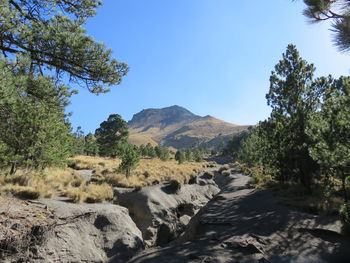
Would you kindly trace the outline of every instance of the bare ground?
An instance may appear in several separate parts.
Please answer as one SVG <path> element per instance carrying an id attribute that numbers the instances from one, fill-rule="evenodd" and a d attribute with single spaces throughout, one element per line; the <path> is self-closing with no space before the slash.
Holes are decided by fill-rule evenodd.
<path id="1" fill-rule="evenodd" d="M 249 189 L 246 185 L 249 177 L 237 173 L 237 175 L 231 175 L 231 180 L 214 199 L 209 202 L 191 221 L 183 235 L 166 247 L 160 248 L 147 249 L 129 261 L 129 263 L 164 262 L 210 262 L 214 263 L 229 262 L 349 262 L 350 254 L 350 241 L 344 233 L 342 224 L 337 218 L 323 217 L 307 214 L 294 210 L 283 204 L 282 200 L 265 190 Z"/>

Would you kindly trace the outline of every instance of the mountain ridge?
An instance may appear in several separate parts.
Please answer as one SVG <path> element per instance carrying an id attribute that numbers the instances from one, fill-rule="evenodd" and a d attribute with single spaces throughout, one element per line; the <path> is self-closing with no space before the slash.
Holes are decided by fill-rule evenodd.
<path id="1" fill-rule="evenodd" d="M 230 123 L 216 118 L 210 115 L 202 116 L 196 115 L 185 108 L 177 105 L 173 105 L 165 108 L 154 108 L 144 109 L 138 113 L 134 114 L 132 118 L 128 123 L 130 128 L 130 134 L 129 141 L 134 144 L 139 145 L 149 143 L 153 145 L 159 144 L 166 147 L 183 148 L 200 148 L 210 144 L 210 148 L 215 148 L 216 143 L 207 143 L 211 141 L 219 143 L 225 143 L 235 134 L 248 128 L 248 125 L 244 126 Z"/>

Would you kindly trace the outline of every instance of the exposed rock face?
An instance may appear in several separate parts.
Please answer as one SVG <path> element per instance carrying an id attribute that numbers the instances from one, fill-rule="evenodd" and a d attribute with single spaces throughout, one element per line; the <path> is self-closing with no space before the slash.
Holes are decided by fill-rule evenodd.
<path id="1" fill-rule="evenodd" d="M 179 189 L 174 187 L 170 184 L 162 184 L 142 188 L 140 191 L 127 193 L 120 195 L 118 199 L 118 204 L 127 207 L 131 216 L 142 233 L 145 245 L 149 247 L 156 245 L 164 245 L 175 238 L 184 228 L 201 207 L 203 207 L 213 196 L 219 192 L 219 188 L 213 180 L 209 179 L 199 179 L 199 184 L 184 185 Z"/>
<path id="2" fill-rule="evenodd" d="M 324 217 L 301 213 L 283 205 L 282 200 L 273 195 L 269 191 L 250 189 L 246 186 L 249 177 L 237 173 L 237 175 L 217 176 L 217 180 L 221 178 L 222 190 L 202 209 L 191 220 L 187 227 L 185 232 L 166 247 L 147 249 L 129 261 L 129 263 L 176 263 L 189 262 L 193 263 L 206 262 L 257 262 L 272 262 L 277 263 L 284 262 L 313 263 L 328 262 L 348 262 L 350 257 L 350 240 L 343 232 L 342 223 L 332 217 Z"/>
<path id="3" fill-rule="evenodd" d="M 107 262 L 124 263 L 138 251 L 143 248 L 142 237 L 141 233 L 130 217 L 126 208 L 111 204 L 87 204 L 81 205 L 51 200 L 42 200 L 37 205 L 42 205 L 53 211 L 55 218 L 55 223 L 47 227 L 40 244 L 33 247 L 28 248 L 29 253 L 25 258 L 26 262 L 51 263 L 49 262 L 72 263 L 84 262 L 99 263 Z M 0 262 L 18 262 L 16 259 Z"/>

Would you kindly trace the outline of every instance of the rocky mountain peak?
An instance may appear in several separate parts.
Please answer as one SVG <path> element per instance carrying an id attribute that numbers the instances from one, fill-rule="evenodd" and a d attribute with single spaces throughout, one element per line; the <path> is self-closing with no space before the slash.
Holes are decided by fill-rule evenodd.
<path id="1" fill-rule="evenodd" d="M 132 119 L 128 123 L 130 127 L 135 129 L 143 127 L 150 128 L 154 127 L 161 128 L 171 125 L 175 123 L 180 123 L 192 121 L 201 118 L 201 117 L 194 114 L 188 110 L 184 108 L 177 105 L 172 106 L 158 109 L 153 108 L 145 109 L 138 113 L 134 115 Z"/>

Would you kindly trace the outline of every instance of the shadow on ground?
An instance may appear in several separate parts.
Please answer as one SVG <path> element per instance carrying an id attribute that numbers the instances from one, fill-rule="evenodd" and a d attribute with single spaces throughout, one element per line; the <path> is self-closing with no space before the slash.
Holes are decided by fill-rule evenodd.
<path id="1" fill-rule="evenodd" d="M 246 187 L 248 177 L 241 175 L 235 175 L 235 179 L 230 183 L 192 219 L 186 232 L 167 247 L 147 250 L 128 261 L 133 263 L 142 262 L 267 262 L 348 262 L 350 255 L 350 242 L 348 238 L 340 233 L 341 223 L 334 218 L 319 217 L 295 211 L 281 204 L 280 200 L 267 191 L 250 189 Z"/>

